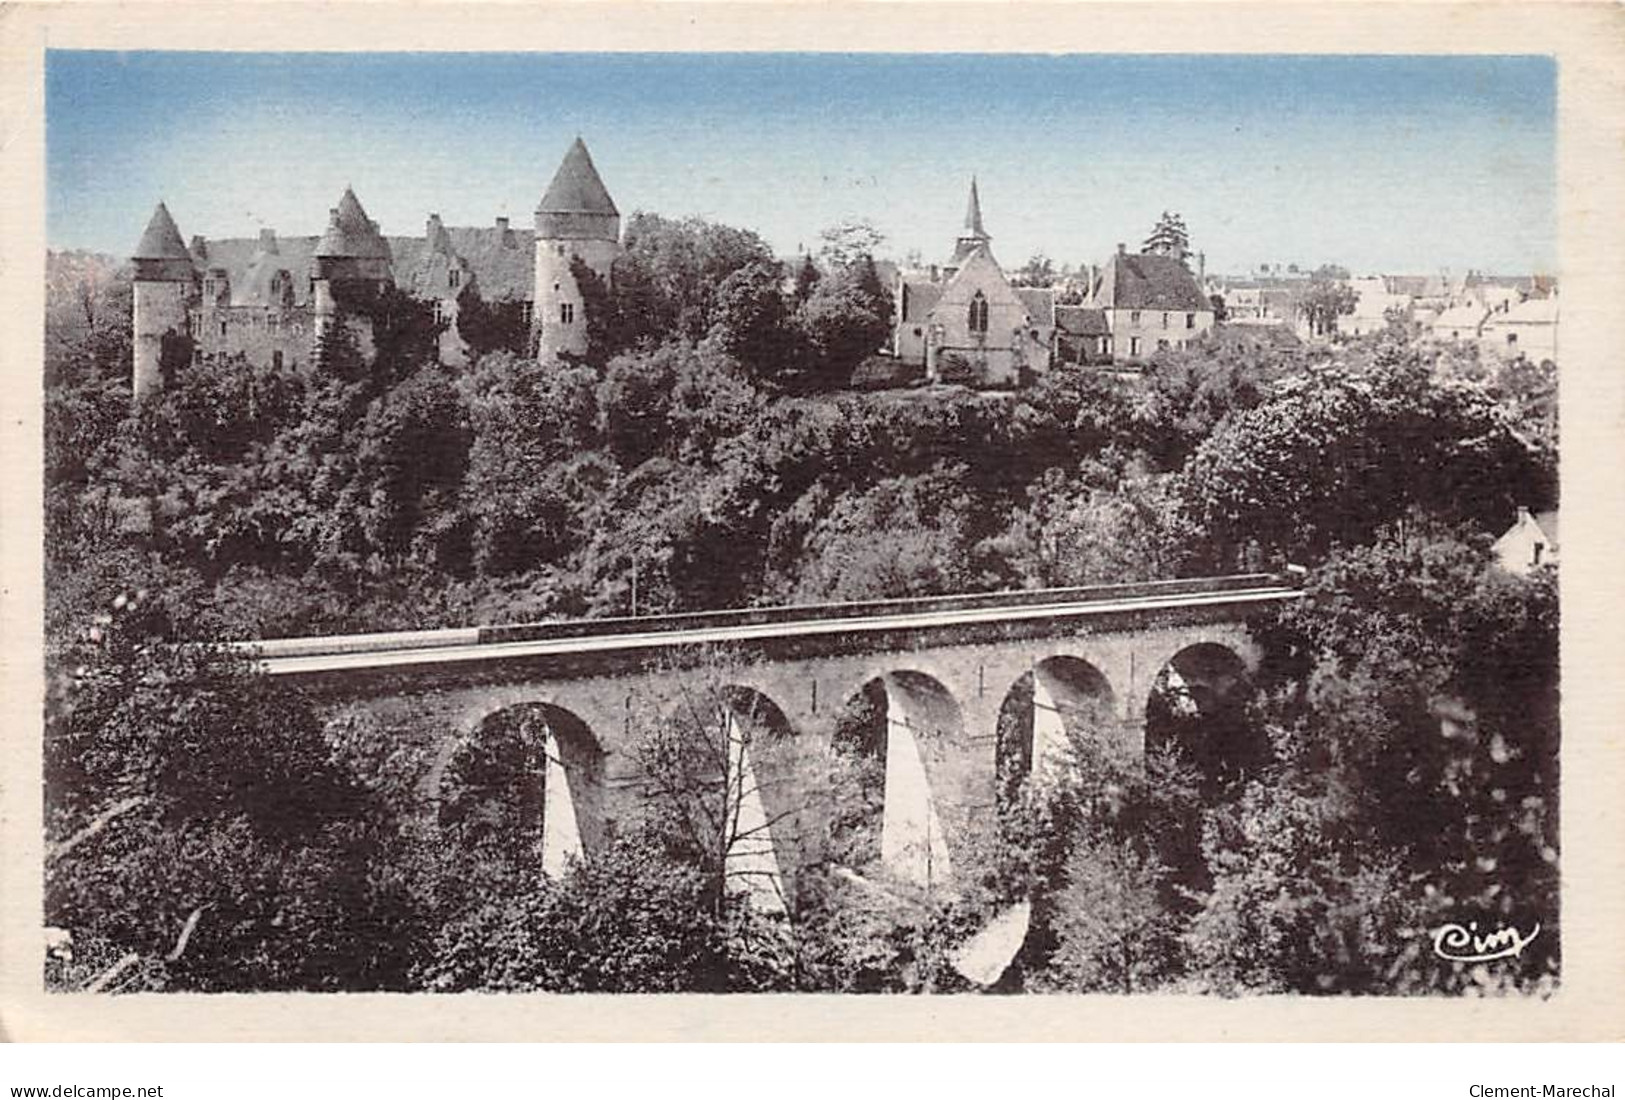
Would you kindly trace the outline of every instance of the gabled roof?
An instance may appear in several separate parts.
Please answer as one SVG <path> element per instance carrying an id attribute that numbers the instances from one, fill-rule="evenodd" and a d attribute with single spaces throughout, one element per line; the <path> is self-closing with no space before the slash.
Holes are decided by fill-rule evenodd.
<path id="1" fill-rule="evenodd" d="M 1512 306 L 1504 313 L 1490 316 L 1489 323 L 1544 324 L 1555 324 L 1558 319 L 1558 298 L 1532 298 Z"/>
<path id="2" fill-rule="evenodd" d="M 920 321 L 927 317 L 940 299 L 943 288 L 942 284 L 926 280 L 914 280 L 906 279 L 901 282 L 900 293 L 902 317 L 903 322 Z"/>
<path id="3" fill-rule="evenodd" d="M 1131 309 L 1160 309 L 1186 311 L 1212 310 L 1212 305 L 1197 285 L 1194 277 L 1181 261 L 1171 256 L 1117 253 L 1108 262 L 1096 299 L 1106 308 Z"/>
<path id="4" fill-rule="evenodd" d="M 332 212 L 330 224 L 317 245 L 315 255 L 319 257 L 345 258 L 390 259 L 389 246 L 380 233 L 376 224 L 369 218 L 350 187 L 346 187 L 338 205 Z"/>
<path id="5" fill-rule="evenodd" d="M 1033 324 L 1052 329 L 1056 323 L 1056 309 L 1054 292 L 1047 288 L 1016 287 L 1012 289 L 1026 310 Z"/>
<path id="6" fill-rule="evenodd" d="M 281 295 L 273 293 L 272 286 L 279 272 L 284 272 L 293 288 L 293 301 L 299 298 L 298 284 L 305 281 L 305 272 L 289 266 L 289 258 L 281 255 L 280 242 L 272 239 L 268 247 L 265 241 L 258 242 L 249 266 L 241 278 L 232 278 L 230 288 L 232 305 L 280 306 L 283 300 Z"/>
<path id="7" fill-rule="evenodd" d="M 155 209 L 143 234 L 131 257 L 138 260 L 182 260 L 191 261 L 191 255 L 173 219 L 164 203 L 160 202 Z"/>
<path id="8" fill-rule="evenodd" d="M 480 297 L 488 301 L 500 299 L 530 300 L 534 292 L 534 234 L 530 229 L 488 227 L 443 227 L 451 253 L 467 262 Z M 426 238 L 390 238 L 396 284 L 403 289 L 418 292 L 435 253 Z"/>
<path id="9" fill-rule="evenodd" d="M 1469 328 L 1476 329 L 1490 316 L 1490 312 L 1486 307 L 1479 305 L 1462 305 L 1447 309 L 1431 322 L 1434 329 L 1452 329 Z"/>
<path id="10" fill-rule="evenodd" d="M 1109 335 L 1109 329 L 1104 310 L 1079 306 L 1055 306 L 1055 325 L 1064 333 L 1074 336 L 1100 336 Z"/>
<path id="11" fill-rule="evenodd" d="M 578 136 L 566 154 L 537 207 L 537 213 L 582 213 L 618 216 L 618 211 L 594 165 L 590 155 L 582 139 Z"/>

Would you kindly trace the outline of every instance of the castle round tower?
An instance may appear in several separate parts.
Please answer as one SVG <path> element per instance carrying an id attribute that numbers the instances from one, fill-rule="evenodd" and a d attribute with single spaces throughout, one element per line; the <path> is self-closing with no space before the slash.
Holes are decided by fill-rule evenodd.
<path id="1" fill-rule="evenodd" d="M 131 257 L 133 265 L 133 393 L 136 399 L 163 388 L 162 367 L 166 342 L 189 336 L 189 311 L 196 287 L 196 273 L 191 256 L 166 206 L 160 201 Z"/>
<path id="2" fill-rule="evenodd" d="M 533 300 L 533 325 L 538 359 L 550 359 L 562 353 L 581 355 L 587 351 L 586 304 L 571 270 L 573 260 L 579 258 L 609 286 L 613 262 L 620 252 L 620 215 L 579 136 L 566 154 L 535 213 L 535 288 Z"/>
<path id="3" fill-rule="evenodd" d="M 312 279 L 312 307 L 317 342 L 342 318 L 352 323 L 364 356 L 371 357 L 371 327 L 351 313 L 356 306 L 369 303 L 392 278 L 390 247 L 357 199 L 352 189 L 347 187 L 338 205 L 330 211 L 330 222 L 314 251 Z"/>

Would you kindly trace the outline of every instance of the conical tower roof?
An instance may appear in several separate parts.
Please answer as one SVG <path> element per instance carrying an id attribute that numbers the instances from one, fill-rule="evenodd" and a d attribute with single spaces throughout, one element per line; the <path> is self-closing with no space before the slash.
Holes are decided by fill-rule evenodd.
<path id="1" fill-rule="evenodd" d="M 131 258 L 139 260 L 183 260 L 191 263 L 191 255 L 173 219 L 164 203 L 159 202 Z"/>
<path id="2" fill-rule="evenodd" d="M 352 189 L 347 186 L 338 205 L 332 212 L 330 224 L 318 244 L 314 253 L 317 257 L 387 259 L 391 256 L 388 245 L 357 199 Z"/>
<path id="3" fill-rule="evenodd" d="M 583 140 L 578 136 L 568 151 L 539 204 L 537 213 L 578 213 L 618 216 L 618 211 L 594 165 Z"/>
<path id="4" fill-rule="evenodd" d="M 988 235 L 984 228 L 980 206 L 977 179 L 973 176 L 971 183 L 970 193 L 964 225 L 966 238 L 989 239 Z"/>

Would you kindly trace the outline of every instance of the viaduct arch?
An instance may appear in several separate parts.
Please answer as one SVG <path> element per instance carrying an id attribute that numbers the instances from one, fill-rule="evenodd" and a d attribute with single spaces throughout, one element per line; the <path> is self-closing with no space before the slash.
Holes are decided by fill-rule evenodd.
<path id="1" fill-rule="evenodd" d="M 1178 706 L 1209 714 L 1233 696 L 1260 659 L 1246 623 L 1301 594 L 1268 574 L 1151 584 L 505 627 L 238 643 L 271 675 L 293 679 L 334 715 L 361 712 L 430 757 L 424 792 L 437 801 L 459 758 L 485 731 L 524 715 L 541 750 L 528 758 L 543 777 L 519 795 L 541 800 L 543 844 L 552 872 L 570 854 L 586 859 L 616 823 L 634 821 L 649 790 L 635 741 L 653 716 L 693 707 L 694 681 L 710 666 L 723 676 L 707 697 L 717 752 L 713 772 L 739 835 L 727 852 L 729 874 L 762 906 L 785 905 L 805 839 L 821 826 L 792 764 L 842 741 L 874 763 L 880 862 L 898 880 L 929 889 L 949 884 L 965 843 L 995 806 L 1001 764 L 1024 774 L 1043 769 L 1069 737 L 1086 730 L 1135 750 L 1189 733 Z"/>

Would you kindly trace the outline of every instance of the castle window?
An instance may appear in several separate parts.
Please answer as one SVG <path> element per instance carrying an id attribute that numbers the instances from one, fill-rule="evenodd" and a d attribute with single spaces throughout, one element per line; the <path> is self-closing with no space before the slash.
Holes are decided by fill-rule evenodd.
<path id="1" fill-rule="evenodd" d="M 534 317 L 534 303 L 530 301 L 524 301 L 521 306 L 522 322 L 528 327 L 532 322 Z"/>
<path id="2" fill-rule="evenodd" d="M 1130 348 L 1129 353 L 1131 357 L 1138 357 L 1141 353 L 1141 337 L 1135 336 L 1130 338 Z"/>
<path id="3" fill-rule="evenodd" d="M 1169 324 L 1169 316 L 1168 312 L 1163 312 L 1161 316 L 1161 326 L 1163 329 L 1167 329 Z"/>
<path id="4" fill-rule="evenodd" d="M 1196 315 L 1193 313 L 1186 313 L 1186 323 L 1185 327 L 1192 330 L 1195 326 Z"/>
<path id="5" fill-rule="evenodd" d="M 449 324 L 452 320 L 452 310 L 449 302 L 443 299 L 437 299 L 434 303 L 434 319 L 437 324 Z"/>
<path id="6" fill-rule="evenodd" d="M 1516 345 L 1517 341 L 1517 333 L 1508 333 L 1506 337 L 1506 343 L 1509 345 Z"/>
<path id="7" fill-rule="evenodd" d="M 988 331 L 988 304 L 982 292 L 978 291 L 969 306 L 968 319 L 969 330 L 973 333 L 984 334 Z"/>
<path id="8" fill-rule="evenodd" d="M 461 270 L 455 267 L 448 269 L 448 283 L 451 288 L 457 288 L 460 284 Z"/>
<path id="9" fill-rule="evenodd" d="M 271 364 L 274 370 L 281 370 L 283 367 L 283 353 L 279 350 L 273 350 L 271 357 Z"/>
<path id="10" fill-rule="evenodd" d="M 569 324 L 573 323 L 574 317 L 574 303 L 560 303 L 560 321 L 564 324 Z"/>
<path id="11" fill-rule="evenodd" d="M 916 337 L 922 337 L 922 329 L 919 327 L 915 327 L 913 330 L 913 335 Z"/>
<path id="12" fill-rule="evenodd" d="M 218 329 L 220 337 L 224 338 L 227 334 L 227 321 L 223 319 L 219 321 Z"/>
<path id="13" fill-rule="evenodd" d="M 1137 310 L 1130 312 L 1130 323 L 1134 325 L 1140 324 L 1141 320 L 1141 312 Z"/>
<path id="14" fill-rule="evenodd" d="M 1158 350 L 1167 350 L 1169 347 L 1169 341 L 1165 339 L 1159 339 L 1157 342 L 1157 346 Z"/>

